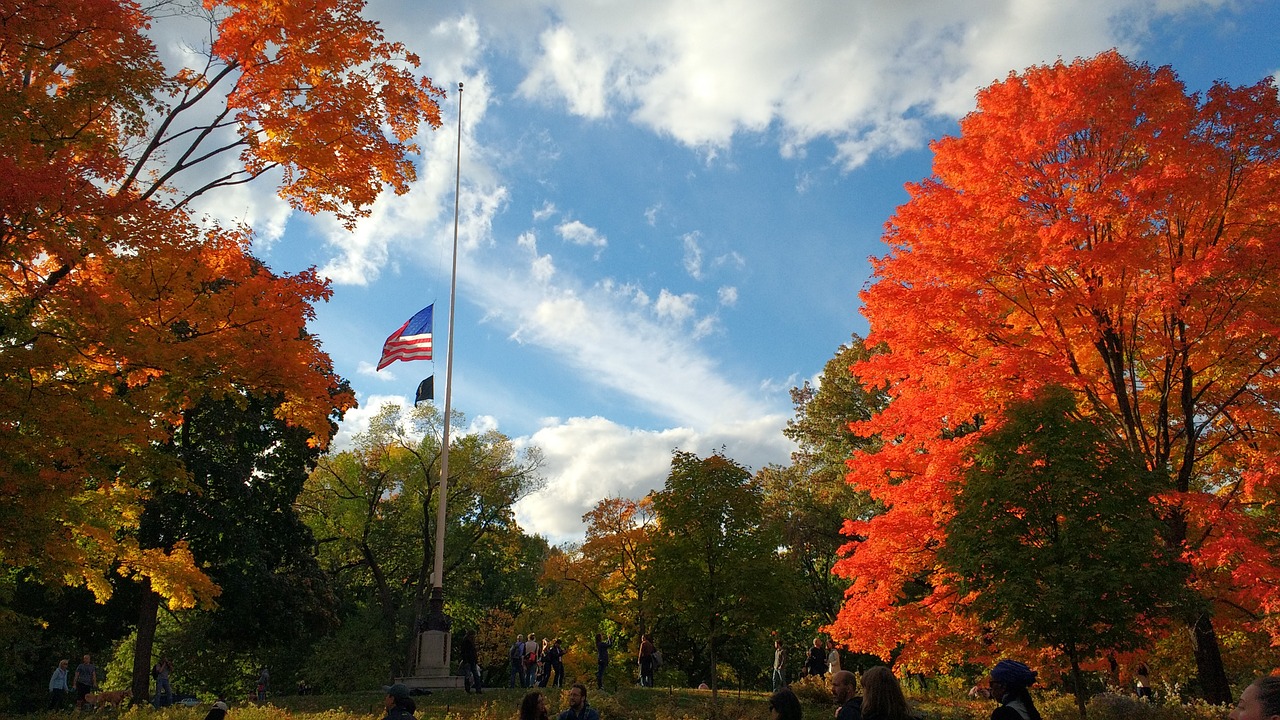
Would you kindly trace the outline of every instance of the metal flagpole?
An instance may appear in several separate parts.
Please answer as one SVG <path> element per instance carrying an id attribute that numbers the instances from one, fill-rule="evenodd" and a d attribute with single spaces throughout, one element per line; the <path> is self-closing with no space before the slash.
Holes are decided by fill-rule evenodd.
<path id="1" fill-rule="evenodd" d="M 458 82 L 458 126 L 453 251 L 448 320 L 444 415 L 442 439 L 440 478 L 435 539 L 434 568 L 432 578 L 432 586 L 427 623 L 428 629 L 449 630 L 449 620 L 443 613 L 443 567 L 449 463 L 453 353 L 454 349 L 454 330 L 459 224 L 460 171 L 462 127 L 462 104 L 463 82 Z"/>

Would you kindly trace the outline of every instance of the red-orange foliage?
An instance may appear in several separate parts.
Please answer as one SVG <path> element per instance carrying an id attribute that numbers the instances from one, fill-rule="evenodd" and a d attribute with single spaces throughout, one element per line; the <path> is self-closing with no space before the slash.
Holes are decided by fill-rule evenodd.
<path id="1" fill-rule="evenodd" d="M 0 496 L 0 566 L 26 566 L 109 593 L 102 573 L 111 567 L 147 577 L 175 605 L 189 605 L 216 592 L 180 543 L 169 551 L 139 549 L 130 534 L 152 483 L 181 476 L 182 470 L 156 451 L 194 402 L 231 393 L 279 394 L 285 419 L 310 429 L 319 444 L 328 441 L 330 415 L 355 401 L 339 387 L 329 359 L 306 329 L 314 303 L 329 298 L 327 283 L 310 270 L 293 275 L 274 274 L 249 254 L 250 233 L 192 221 L 184 206 L 197 195 L 280 171 L 279 194 L 302 210 L 332 212 L 349 224 L 365 213 L 385 186 L 403 193 L 414 176 L 411 139 L 421 123 L 438 127 L 440 90 L 414 72 L 419 61 L 361 17 L 362 0 L 207 0 L 202 7 L 209 31 L 189 42 L 197 50 L 213 41 L 201 63 L 168 71 L 146 32 L 177 16 L 155 17 L 131 0 L 0 0 L 0 196 Z"/>
<path id="2" fill-rule="evenodd" d="M 875 282 L 863 295 L 873 342 L 889 347 L 852 368 L 868 385 L 889 382 L 891 400 L 886 410 L 853 430 L 887 440 L 879 452 L 854 456 L 850 481 L 886 505 L 884 514 L 845 526 L 855 539 L 837 570 L 854 582 L 833 632 L 855 649 L 886 656 L 901 642 L 906 667 L 929 670 L 1003 649 L 980 644 L 981 631 L 958 610 L 960 601 L 934 559 L 972 441 L 999 423 L 1003 406 L 1047 383 L 1061 383 L 1081 394 L 1081 407 L 1105 420 L 1151 467 L 1167 472 L 1167 489 L 1160 498 L 1172 541 L 1181 545 L 1196 590 L 1211 600 L 1219 623 L 1265 618 L 1280 608 L 1280 552 L 1274 539 L 1280 431 L 1277 378 L 1280 349 L 1280 109 L 1271 79 L 1243 88 L 1217 84 L 1203 97 L 1189 95 L 1170 69 L 1134 64 L 1112 51 L 1087 60 L 1030 68 L 980 91 L 976 110 L 961 121 L 959 135 L 934 142 L 933 176 L 909 187 L 911 198 L 886 225 L 891 253 L 875 262 Z M 984 430 L 965 433 L 978 418 Z"/>

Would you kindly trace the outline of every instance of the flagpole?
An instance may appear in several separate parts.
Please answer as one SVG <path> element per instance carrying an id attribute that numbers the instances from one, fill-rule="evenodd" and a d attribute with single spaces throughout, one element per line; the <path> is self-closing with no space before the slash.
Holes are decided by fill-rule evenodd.
<path id="1" fill-rule="evenodd" d="M 452 379 L 455 307 L 459 228 L 461 143 L 462 135 L 462 104 L 463 82 L 458 82 L 458 125 L 453 250 L 448 319 L 444 414 L 442 438 L 440 476 L 435 539 L 434 567 L 427 628 L 448 631 L 450 622 L 443 612 L 443 581 L 444 543 L 449 467 Z"/>

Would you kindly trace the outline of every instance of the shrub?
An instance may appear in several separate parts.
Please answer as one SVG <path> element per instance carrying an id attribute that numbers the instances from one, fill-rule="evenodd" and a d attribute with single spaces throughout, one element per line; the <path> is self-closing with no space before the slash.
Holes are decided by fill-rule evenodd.
<path id="1" fill-rule="evenodd" d="M 834 705 L 834 699 L 827 681 L 821 676 L 814 675 L 802 678 L 790 684 L 790 688 L 802 702 L 814 705 L 829 706 Z"/>

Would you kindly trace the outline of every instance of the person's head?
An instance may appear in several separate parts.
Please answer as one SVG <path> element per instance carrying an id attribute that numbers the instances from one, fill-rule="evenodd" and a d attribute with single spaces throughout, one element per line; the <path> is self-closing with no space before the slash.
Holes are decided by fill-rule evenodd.
<path id="1" fill-rule="evenodd" d="M 836 702 L 842 705 L 857 695 L 856 678 L 852 672 L 846 670 L 842 670 L 833 674 L 830 681 L 832 694 Z"/>
<path id="2" fill-rule="evenodd" d="M 820 637 L 815 637 L 813 641 L 813 647 L 823 647 L 823 639 Z"/>
<path id="3" fill-rule="evenodd" d="M 525 640 L 525 636 L 522 634 L 518 634 L 517 636 L 517 640 L 518 642 L 522 642 Z"/>
<path id="4" fill-rule="evenodd" d="M 598 644 L 599 643 L 603 642 L 603 637 L 601 633 L 596 633 L 595 636 L 595 640 Z"/>
<path id="5" fill-rule="evenodd" d="M 772 720 L 802 720 L 802 710 L 799 700 L 789 687 L 783 687 L 772 695 L 769 699 L 769 708 L 771 712 Z"/>
<path id="6" fill-rule="evenodd" d="M 534 633 L 530 633 L 529 635 L 528 633 L 528 641 L 536 641 L 536 638 Z"/>
<path id="7" fill-rule="evenodd" d="M 899 683 L 890 669 L 885 666 L 873 666 L 862 674 L 862 693 L 863 697 L 862 712 L 866 714 L 877 714 L 883 717 L 894 719 L 907 717 L 909 709 Z"/>
<path id="8" fill-rule="evenodd" d="M 387 687 L 384 703 L 385 708 L 389 710 L 394 707 L 406 705 L 412 703 L 409 688 L 400 682 Z"/>
<path id="9" fill-rule="evenodd" d="M 59 661 L 58 667 L 64 670 L 68 668 L 69 663 L 69 659 L 63 659 Z"/>
<path id="10" fill-rule="evenodd" d="M 520 720 L 536 720 L 547 717 L 547 706 L 546 699 L 540 691 L 531 691 L 526 694 L 522 700 L 519 713 Z"/>
<path id="11" fill-rule="evenodd" d="M 584 684 L 576 683 L 571 686 L 569 694 L 569 706 L 577 712 L 586 704 L 587 694 L 587 689 Z"/>
<path id="12" fill-rule="evenodd" d="M 1006 659 L 998 662 L 991 672 L 989 681 L 991 697 L 998 701 L 1010 694 L 1022 694 L 1036 681 L 1037 673 L 1021 662 Z"/>
<path id="13" fill-rule="evenodd" d="M 85 654 L 82 660 L 84 664 L 90 664 L 91 662 L 91 657 L 89 654 Z"/>
<path id="14" fill-rule="evenodd" d="M 560 646 L 561 644 L 561 639 L 556 637 L 553 643 L 554 646 Z"/>
<path id="15" fill-rule="evenodd" d="M 1277 720 L 1280 716 L 1280 677 L 1266 676 L 1255 681 L 1244 690 L 1236 706 L 1229 715 L 1230 720 Z"/>

